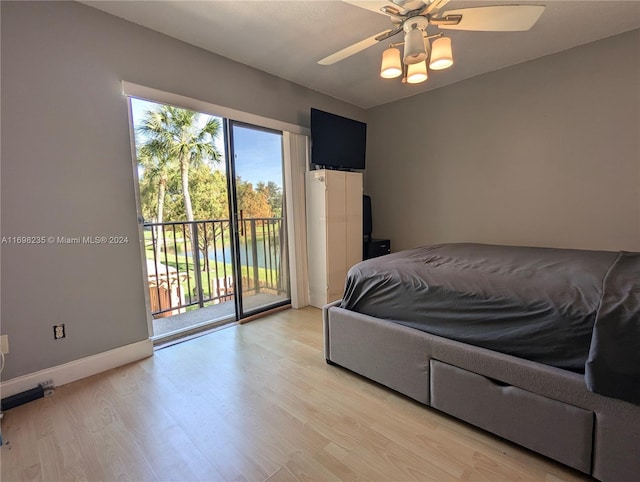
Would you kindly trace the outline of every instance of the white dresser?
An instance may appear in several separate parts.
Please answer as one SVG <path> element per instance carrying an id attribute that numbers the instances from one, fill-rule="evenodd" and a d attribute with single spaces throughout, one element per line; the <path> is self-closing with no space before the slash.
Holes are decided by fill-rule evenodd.
<path id="1" fill-rule="evenodd" d="M 349 268 L 362 260 L 363 230 L 362 208 L 363 204 L 363 188 L 362 173 L 331 170 L 315 170 L 306 173 L 306 201 L 308 264 L 310 304 L 320 308 L 326 304 L 341 298 L 343 293 L 346 275 Z"/>

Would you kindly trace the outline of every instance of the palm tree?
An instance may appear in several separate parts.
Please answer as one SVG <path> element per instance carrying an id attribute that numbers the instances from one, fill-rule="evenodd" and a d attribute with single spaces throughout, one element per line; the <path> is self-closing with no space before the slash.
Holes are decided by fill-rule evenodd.
<path id="1" fill-rule="evenodd" d="M 159 235 L 162 228 L 162 224 L 164 216 L 164 210 L 165 198 L 171 165 L 171 160 L 163 150 L 159 147 L 157 142 L 151 141 L 141 146 L 138 150 L 137 158 L 139 164 L 142 168 L 142 173 L 145 188 L 154 188 L 158 192 L 155 196 L 155 221 L 159 224 L 156 228 L 156 239 L 159 239 Z M 162 246 L 160 242 L 156 242 L 155 251 L 155 257 L 157 263 L 160 259 Z M 151 210 L 150 205 L 147 210 Z"/>
<path id="2" fill-rule="evenodd" d="M 162 222 L 164 195 L 169 177 L 178 169 L 180 174 L 182 194 L 186 219 L 190 222 L 194 221 L 193 210 L 189 188 L 189 172 L 191 167 L 200 165 L 204 160 L 210 160 L 214 162 L 220 162 L 222 155 L 215 147 L 213 142 L 219 135 L 221 131 L 220 119 L 207 116 L 203 123 L 200 113 L 172 106 L 164 105 L 158 109 L 147 111 L 138 131 L 145 140 L 140 148 L 141 159 L 148 157 L 153 160 L 152 164 L 157 171 L 158 179 L 158 205 L 157 209 L 158 223 Z M 191 243 L 195 261 L 197 254 L 198 247 L 195 243 Z M 156 246 L 156 252 L 159 253 L 160 247 Z M 191 227 L 195 232 L 195 224 Z"/>
<path id="3" fill-rule="evenodd" d="M 164 105 L 156 111 L 148 111 L 139 130 L 148 140 L 143 146 L 158 156 L 162 156 L 170 160 L 176 159 L 179 166 L 184 204 L 187 221 L 194 221 L 193 212 L 189 190 L 189 171 L 191 166 L 199 164 L 205 159 L 210 159 L 216 162 L 220 161 L 222 157 L 213 144 L 213 140 L 220 134 L 221 128 L 220 120 L 210 116 L 204 124 L 200 126 L 200 113 L 172 106 Z"/>

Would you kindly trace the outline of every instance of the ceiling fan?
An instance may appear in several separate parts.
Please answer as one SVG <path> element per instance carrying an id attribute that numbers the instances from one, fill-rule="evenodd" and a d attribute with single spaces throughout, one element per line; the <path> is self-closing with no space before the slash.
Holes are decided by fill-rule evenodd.
<path id="1" fill-rule="evenodd" d="M 331 65 L 404 31 L 404 41 L 391 44 L 384 52 L 380 74 L 384 78 L 395 78 L 403 75 L 403 82 L 414 83 L 422 82 L 428 79 L 427 60 L 431 70 L 440 70 L 450 67 L 453 63 L 451 40 L 442 33 L 428 34 L 427 27 L 434 26 L 443 30 L 503 31 L 525 31 L 530 29 L 541 16 L 545 7 L 541 5 L 497 5 L 472 7 L 439 12 L 450 0 L 394 0 L 384 1 L 342 0 L 352 4 L 388 16 L 392 23 L 393 27 L 338 51 L 318 61 L 319 65 Z M 397 47 L 404 44 L 404 54 L 401 61 L 400 52 Z"/>

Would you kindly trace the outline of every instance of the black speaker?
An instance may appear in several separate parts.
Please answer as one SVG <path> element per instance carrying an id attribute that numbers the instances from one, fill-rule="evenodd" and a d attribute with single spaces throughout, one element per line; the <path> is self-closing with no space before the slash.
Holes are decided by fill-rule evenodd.
<path id="1" fill-rule="evenodd" d="M 369 238 L 363 242 L 363 258 L 368 259 L 390 254 L 390 245 L 391 243 L 389 239 L 377 239 Z"/>
<path id="2" fill-rule="evenodd" d="M 372 222 L 371 201 L 371 197 L 367 195 L 363 195 L 363 236 L 369 238 L 371 237 L 372 233 Z"/>

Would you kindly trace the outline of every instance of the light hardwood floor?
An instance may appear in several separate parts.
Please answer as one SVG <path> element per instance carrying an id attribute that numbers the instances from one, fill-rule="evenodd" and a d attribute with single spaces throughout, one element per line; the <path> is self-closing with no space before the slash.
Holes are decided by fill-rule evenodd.
<path id="1" fill-rule="evenodd" d="M 322 348 L 321 311 L 313 308 L 280 312 L 250 323 L 234 326 L 154 352 L 154 357 L 55 389 L 55 395 L 7 411 L 1 427 L 6 444 L 0 449 L 2 482 L 40 480 L 51 481 L 74 480 L 205 481 L 250 480 L 391 480 L 573 481 L 590 479 L 574 471 L 419 404 L 345 370 L 325 364 Z"/>

